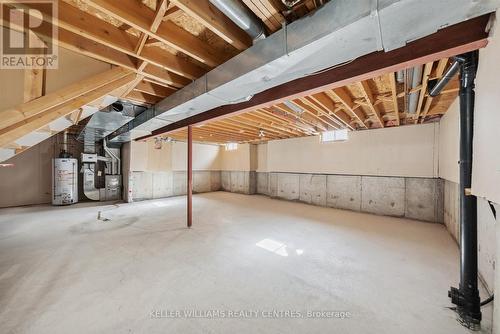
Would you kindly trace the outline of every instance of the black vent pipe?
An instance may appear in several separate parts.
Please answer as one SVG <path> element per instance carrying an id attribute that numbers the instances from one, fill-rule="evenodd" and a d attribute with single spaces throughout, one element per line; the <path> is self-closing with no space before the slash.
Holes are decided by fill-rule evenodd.
<path id="1" fill-rule="evenodd" d="M 456 305 L 456 309 L 461 323 L 468 328 L 475 330 L 479 329 L 482 316 L 480 309 L 481 305 L 478 287 L 478 263 L 477 230 L 477 198 L 471 194 L 472 166 L 473 134 L 474 105 L 475 101 L 474 83 L 476 77 L 479 52 L 474 51 L 455 57 L 454 62 L 442 79 L 430 88 L 430 95 L 436 97 L 455 73 L 460 69 L 460 159 L 459 163 L 460 175 L 460 283 L 458 288 L 452 287 L 448 293 L 452 303 Z"/>

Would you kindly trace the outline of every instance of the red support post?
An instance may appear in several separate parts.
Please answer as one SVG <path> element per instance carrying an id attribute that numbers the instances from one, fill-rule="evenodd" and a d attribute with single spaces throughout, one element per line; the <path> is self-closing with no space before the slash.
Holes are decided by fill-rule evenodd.
<path id="1" fill-rule="evenodd" d="M 192 178 L 192 126 L 188 126 L 188 131 L 187 160 L 188 158 L 187 165 L 187 226 L 189 229 L 192 225 L 192 192 L 193 186 L 192 188 L 193 183 Z"/>

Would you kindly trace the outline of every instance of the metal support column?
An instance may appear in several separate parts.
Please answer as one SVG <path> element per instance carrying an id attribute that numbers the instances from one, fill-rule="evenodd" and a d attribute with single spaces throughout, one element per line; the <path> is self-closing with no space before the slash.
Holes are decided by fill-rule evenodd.
<path id="1" fill-rule="evenodd" d="M 193 187 L 192 174 L 192 127 L 188 125 L 188 136 L 187 151 L 188 149 L 187 156 L 187 212 L 187 226 L 189 229 L 192 225 L 192 191 Z"/>

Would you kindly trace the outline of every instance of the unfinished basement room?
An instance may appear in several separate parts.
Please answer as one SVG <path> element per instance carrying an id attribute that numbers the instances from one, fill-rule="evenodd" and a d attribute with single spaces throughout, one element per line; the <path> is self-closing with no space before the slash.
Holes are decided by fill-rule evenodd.
<path id="1" fill-rule="evenodd" d="M 500 305 L 494 296 L 500 289 L 500 274 L 496 268 L 500 251 L 500 0 L 0 0 L 0 334 L 135 333 L 258 333 L 421 334 L 500 333 Z"/>

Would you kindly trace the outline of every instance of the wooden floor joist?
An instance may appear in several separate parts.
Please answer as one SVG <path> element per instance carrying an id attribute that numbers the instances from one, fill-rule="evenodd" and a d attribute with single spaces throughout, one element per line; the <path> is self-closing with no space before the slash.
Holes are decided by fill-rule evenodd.
<path id="1" fill-rule="evenodd" d="M 120 68 L 116 68 L 103 73 L 101 73 L 81 82 L 44 96 L 11 109 L 2 111 L 2 126 L 0 129 L 0 147 L 7 145 L 22 137 L 47 125 L 58 118 L 65 116 L 77 110 L 83 106 L 104 96 L 115 90 L 128 84 L 135 80 L 136 74 L 127 71 Z"/>

